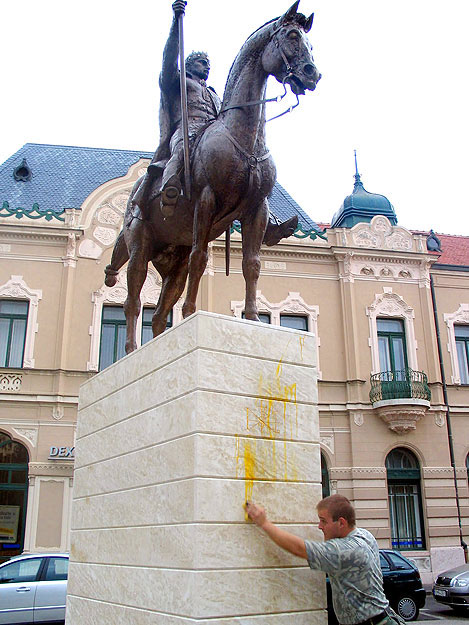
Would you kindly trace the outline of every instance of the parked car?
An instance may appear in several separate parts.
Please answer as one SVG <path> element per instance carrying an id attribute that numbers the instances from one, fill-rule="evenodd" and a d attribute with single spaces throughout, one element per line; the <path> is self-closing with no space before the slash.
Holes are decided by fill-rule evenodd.
<path id="1" fill-rule="evenodd" d="M 383 588 L 386 596 L 392 608 L 406 621 L 417 620 L 420 610 L 425 604 L 426 594 L 423 586 L 418 568 L 409 560 L 396 551 L 382 549 L 380 553 L 380 563 L 383 576 Z M 330 583 L 327 584 L 328 625 L 337 625 L 338 621 L 333 610 Z"/>
<path id="2" fill-rule="evenodd" d="M 0 624 L 5 625 L 41 623 L 63 623 L 65 619 L 66 594 L 69 558 L 68 554 L 60 553 L 19 555 L 0 565 Z"/>
<path id="3" fill-rule="evenodd" d="M 456 611 L 469 612 L 469 564 L 465 564 L 441 573 L 437 578 L 432 590 L 435 600 L 441 603 L 449 606 Z"/>

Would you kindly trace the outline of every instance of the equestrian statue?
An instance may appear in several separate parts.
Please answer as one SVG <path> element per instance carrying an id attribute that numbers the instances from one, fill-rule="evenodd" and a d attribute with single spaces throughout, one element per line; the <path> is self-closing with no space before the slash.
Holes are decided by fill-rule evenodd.
<path id="1" fill-rule="evenodd" d="M 150 260 L 162 278 L 162 288 L 152 320 L 152 329 L 154 338 L 164 331 L 168 315 L 188 283 L 182 311 L 184 318 L 195 312 L 198 287 L 207 263 L 209 242 L 226 232 L 228 250 L 231 223 L 236 220 L 241 224 L 243 262 L 242 269 L 246 285 L 244 318 L 259 321 L 256 303 L 256 292 L 260 269 L 260 248 L 262 243 L 272 246 L 295 231 L 298 221 L 296 216 L 283 223 L 270 214 L 267 199 L 275 183 L 276 169 L 265 142 L 265 103 L 279 98 L 266 98 L 267 79 L 272 74 L 285 88 L 287 84 L 297 97 L 314 88 L 321 77 L 314 64 L 311 45 L 306 36 L 312 26 L 313 14 L 307 18 L 298 11 L 298 0 L 281 16 L 271 20 L 259 28 L 248 38 L 235 59 L 229 73 L 222 103 L 212 88 L 205 84 L 211 66 L 206 52 L 194 52 L 184 60 L 182 25 L 186 1 L 176 0 L 173 4 L 174 17 L 164 51 L 160 83 L 161 94 L 160 115 L 160 143 L 145 175 L 136 182 L 129 197 L 122 230 L 116 242 L 110 263 L 105 270 L 105 285 L 116 285 L 118 272 L 128 260 L 127 277 L 128 293 L 124 306 L 127 330 L 126 354 L 136 349 L 136 322 L 141 309 L 140 295 Z"/>

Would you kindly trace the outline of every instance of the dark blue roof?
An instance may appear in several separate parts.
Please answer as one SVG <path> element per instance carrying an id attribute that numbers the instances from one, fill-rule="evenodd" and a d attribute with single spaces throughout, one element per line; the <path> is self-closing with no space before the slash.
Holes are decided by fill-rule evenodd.
<path id="1" fill-rule="evenodd" d="M 10 209 L 20 208 L 30 210 L 37 203 L 39 211 L 52 211 L 60 213 L 66 208 L 80 208 L 84 201 L 92 191 L 109 180 L 124 176 L 132 165 L 142 158 L 149 159 L 154 155 L 148 152 L 27 143 L 0 166 L 0 207 L 7 201 Z M 298 215 L 300 225 L 304 231 L 318 227 L 285 190 L 280 184 L 276 183 L 269 200 L 271 211 L 279 219 L 283 221 L 294 215 Z M 32 174 L 30 180 L 16 180 L 13 173 L 23 162 L 24 158 Z"/>
<path id="2" fill-rule="evenodd" d="M 0 205 L 7 200 L 10 209 L 21 208 L 30 210 L 36 202 L 40 211 L 52 210 L 60 213 L 66 208 L 80 208 L 87 196 L 95 189 L 107 181 L 125 175 L 131 165 L 135 163 L 141 158 L 151 158 L 152 154 L 146 152 L 38 144 L 27 143 L 23 147 L 0 166 Z M 13 175 L 14 170 L 22 163 L 24 158 L 33 175 L 29 181 L 16 181 Z"/>
<path id="3" fill-rule="evenodd" d="M 356 173 L 354 188 L 352 194 L 346 197 L 340 208 L 334 215 L 331 224 L 331 228 L 343 227 L 347 228 L 351 228 L 358 223 L 365 222 L 371 222 L 372 218 L 377 215 L 385 215 L 393 225 L 397 225 L 397 218 L 392 204 L 386 197 L 380 194 L 370 193 L 365 189 L 358 173 Z"/>

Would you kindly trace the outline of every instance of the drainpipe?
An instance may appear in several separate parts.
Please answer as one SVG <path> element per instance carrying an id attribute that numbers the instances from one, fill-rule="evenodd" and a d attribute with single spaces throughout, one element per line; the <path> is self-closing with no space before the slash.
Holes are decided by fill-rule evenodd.
<path id="1" fill-rule="evenodd" d="M 468 549 L 463 537 L 460 505 L 455 460 L 454 456 L 453 437 L 452 433 L 450 409 L 448 398 L 446 380 L 441 345 L 436 299 L 433 278 L 430 274 L 430 282 L 434 317 L 436 332 L 440 371 L 442 382 L 443 394 L 446 411 L 446 416 L 447 432 L 451 464 L 453 471 L 453 477 L 455 489 L 457 510 L 460 542 L 463 549 L 466 563 L 468 562 Z"/>

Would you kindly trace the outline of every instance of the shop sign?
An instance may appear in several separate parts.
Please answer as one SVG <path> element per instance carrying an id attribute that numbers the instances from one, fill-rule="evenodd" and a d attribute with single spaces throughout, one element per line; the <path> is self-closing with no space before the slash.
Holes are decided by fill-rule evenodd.
<path id="1" fill-rule="evenodd" d="M 50 447 L 49 459 L 74 460 L 74 455 L 75 447 L 59 446 L 61 447 L 54 446 Z"/>
<path id="2" fill-rule="evenodd" d="M 20 511 L 20 506 L 12 506 L 0 505 L 0 541 L 4 543 L 16 543 Z"/>

